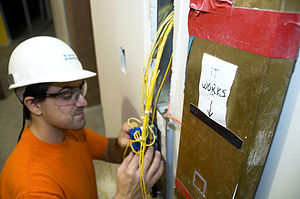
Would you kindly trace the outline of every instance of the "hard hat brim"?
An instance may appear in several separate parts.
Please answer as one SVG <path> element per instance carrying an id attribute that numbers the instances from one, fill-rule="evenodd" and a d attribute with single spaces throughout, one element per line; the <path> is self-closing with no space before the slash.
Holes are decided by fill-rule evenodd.
<path id="1" fill-rule="evenodd" d="M 13 89 L 17 88 L 34 84 L 43 83 L 62 82 L 68 82 L 90 78 L 96 76 L 96 73 L 90 71 L 84 70 L 80 70 L 82 71 L 78 71 L 66 74 L 56 74 L 56 77 L 54 81 L 53 78 L 47 78 L 50 76 L 42 76 L 33 80 L 23 81 L 21 83 L 17 84 L 11 84 L 9 87 L 10 90 Z"/>

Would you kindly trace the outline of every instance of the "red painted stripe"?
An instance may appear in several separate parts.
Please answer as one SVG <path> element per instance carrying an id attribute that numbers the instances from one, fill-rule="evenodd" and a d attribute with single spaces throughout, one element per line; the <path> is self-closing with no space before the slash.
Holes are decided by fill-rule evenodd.
<path id="1" fill-rule="evenodd" d="M 300 29 L 299 25 L 300 19 L 300 13 L 293 13 L 269 11 L 255 9 L 237 8 L 232 7 L 231 12 L 231 17 L 213 13 L 202 12 L 192 9 L 190 10 L 188 23 L 189 29 L 189 35 L 212 41 L 243 50 L 271 58 L 292 59 L 296 58 L 298 52 L 300 37 Z"/>
<path id="2" fill-rule="evenodd" d="M 193 199 L 193 197 L 189 192 L 180 181 L 176 176 L 175 181 L 175 185 L 179 191 L 183 194 L 186 199 Z"/>

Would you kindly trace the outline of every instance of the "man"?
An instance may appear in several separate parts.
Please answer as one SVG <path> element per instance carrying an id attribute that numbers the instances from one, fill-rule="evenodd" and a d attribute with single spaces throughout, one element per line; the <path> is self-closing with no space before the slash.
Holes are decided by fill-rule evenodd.
<path id="1" fill-rule="evenodd" d="M 95 175 L 92 159 L 101 159 L 109 162 L 122 163 L 118 169 L 117 180 L 117 190 L 115 198 L 141 198 L 139 175 L 139 155 L 131 153 L 122 161 L 123 151 L 129 141 L 129 125 L 125 123 L 121 129 L 118 138 L 107 138 L 85 128 L 84 107 L 88 106 L 84 97 L 87 89 L 85 79 L 97 75 L 92 72 L 83 69 L 75 54 L 69 46 L 55 38 L 42 36 L 29 39 L 21 43 L 12 53 L 9 63 L 9 75 L 10 89 L 14 89 L 18 97 L 23 104 L 24 113 L 23 130 L 18 143 L 6 162 L 0 175 L 0 199 L 33 198 L 61 198 L 80 199 L 97 198 L 97 193 Z M 143 167 L 146 187 L 148 191 L 161 176 L 163 171 L 163 164 L 160 153 L 155 151 L 150 147 L 146 152 Z M 25 118 L 29 121 L 24 129 Z"/>

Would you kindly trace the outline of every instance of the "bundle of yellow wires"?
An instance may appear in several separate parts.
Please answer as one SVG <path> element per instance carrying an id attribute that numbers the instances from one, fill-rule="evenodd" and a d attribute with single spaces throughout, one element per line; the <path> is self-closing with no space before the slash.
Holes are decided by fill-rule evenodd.
<path id="1" fill-rule="evenodd" d="M 135 118 L 129 118 L 128 122 L 131 128 L 135 128 L 139 126 L 138 123 L 142 125 L 141 130 L 141 134 L 138 130 L 134 134 L 135 140 L 131 140 L 129 144 L 133 152 L 140 154 L 139 164 L 139 168 L 141 188 L 143 199 L 147 198 L 143 170 L 143 164 L 145 151 L 147 146 L 152 146 L 155 142 L 155 136 L 152 127 L 154 119 L 157 98 L 155 102 L 155 107 L 152 107 L 153 95 L 157 78 L 159 74 L 159 66 L 161 58 L 168 36 L 171 31 L 173 27 L 173 21 L 174 11 L 172 11 L 161 24 L 157 32 L 151 45 L 144 63 L 144 71 L 142 85 L 142 116 L 143 122 Z M 137 142 L 141 143 L 139 151 L 135 150 L 132 145 Z M 163 83 L 171 63 L 172 55 L 169 64 L 163 80 L 158 92 L 160 92 Z M 152 110 L 152 125 L 149 127 L 149 119 Z M 151 72 L 150 69 L 154 62 L 155 59 L 155 63 L 153 68 Z M 147 144 L 147 139 L 151 142 Z M 124 155 L 126 154 L 127 148 L 126 149 Z M 156 57 L 153 56 L 156 54 Z"/>

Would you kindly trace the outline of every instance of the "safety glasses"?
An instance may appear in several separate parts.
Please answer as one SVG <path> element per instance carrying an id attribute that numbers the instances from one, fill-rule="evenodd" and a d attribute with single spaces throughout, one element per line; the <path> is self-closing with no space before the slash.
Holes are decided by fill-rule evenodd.
<path id="1" fill-rule="evenodd" d="M 51 97 L 55 99 L 55 101 L 54 103 L 59 106 L 63 106 L 74 105 L 78 100 L 81 94 L 84 98 L 85 97 L 87 90 L 87 85 L 86 81 L 82 81 L 82 82 L 79 87 L 63 87 L 59 92 L 55 93 L 47 93 L 43 96 L 46 97 Z"/>

